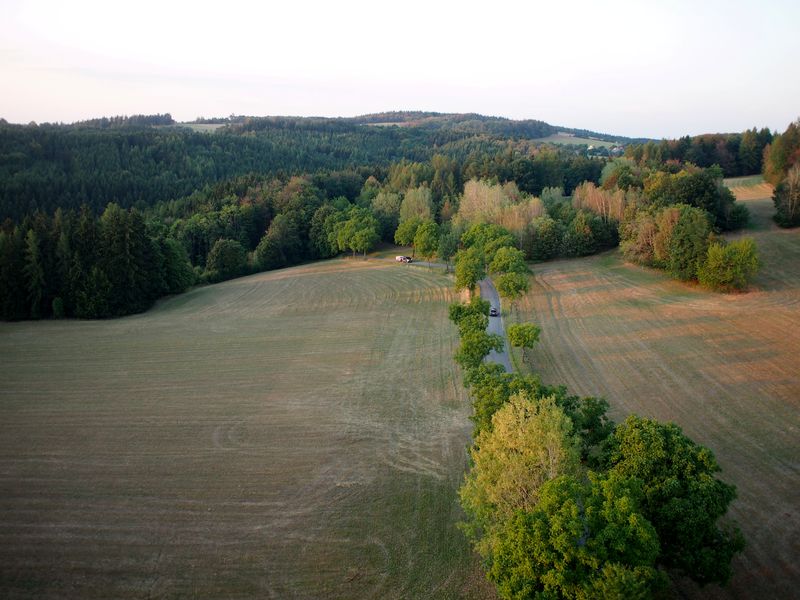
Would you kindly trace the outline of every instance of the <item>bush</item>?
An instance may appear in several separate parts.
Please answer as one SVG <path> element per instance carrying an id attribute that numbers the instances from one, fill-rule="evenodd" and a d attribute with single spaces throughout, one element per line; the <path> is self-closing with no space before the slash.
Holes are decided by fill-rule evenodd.
<path id="1" fill-rule="evenodd" d="M 714 243 L 709 246 L 706 260 L 699 269 L 698 278 L 701 284 L 715 290 L 725 292 L 743 289 L 747 287 L 758 269 L 759 263 L 755 244 L 753 240 L 749 238 L 744 239 L 725 245 L 721 243 Z"/>
<path id="2" fill-rule="evenodd" d="M 740 203 L 736 203 L 731 208 L 727 216 L 727 230 L 736 230 L 744 228 L 749 224 L 750 216 L 750 212 L 746 205 Z"/>

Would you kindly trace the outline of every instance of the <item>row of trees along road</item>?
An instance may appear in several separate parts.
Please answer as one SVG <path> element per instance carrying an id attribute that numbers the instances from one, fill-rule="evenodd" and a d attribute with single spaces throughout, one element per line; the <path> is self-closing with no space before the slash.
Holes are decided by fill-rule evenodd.
<path id="1" fill-rule="evenodd" d="M 459 492 L 466 518 L 461 527 L 484 561 L 486 573 L 502 598 L 648 598 L 662 596 L 669 587 L 668 574 L 686 575 L 702 585 L 729 581 L 732 557 L 743 549 L 745 543 L 737 527 L 724 517 L 736 494 L 734 487 L 716 478 L 719 468 L 711 451 L 691 441 L 678 426 L 632 415 L 616 426 L 607 416 L 608 403 L 601 398 L 570 396 L 564 386 L 544 386 L 538 376 L 507 373 L 500 364 L 483 362 L 490 351 L 503 348 L 503 338 L 487 333 L 489 303 L 475 296 L 466 304 L 451 304 L 448 314 L 459 330 L 460 344 L 455 354 L 472 400 L 474 430 L 470 469 Z M 465 238 L 456 267 L 456 286 L 471 288 L 480 273 L 479 249 L 492 248 L 492 241 L 503 239 L 492 226 L 484 226 Z M 538 340 L 539 328 L 527 322 L 508 328 L 512 345 L 530 349 Z"/>

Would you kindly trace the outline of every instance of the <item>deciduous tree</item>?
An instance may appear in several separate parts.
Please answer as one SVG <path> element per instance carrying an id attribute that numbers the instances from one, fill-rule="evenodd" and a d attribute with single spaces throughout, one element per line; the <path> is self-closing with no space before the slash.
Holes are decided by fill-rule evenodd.
<path id="1" fill-rule="evenodd" d="M 439 238 L 440 234 L 438 225 L 433 220 L 428 220 L 422 222 L 416 231 L 414 238 L 414 246 L 415 250 L 420 252 L 423 257 L 427 258 L 428 262 L 432 259 L 439 247 Z"/>
<path id="2" fill-rule="evenodd" d="M 494 282 L 498 292 L 501 297 L 509 301 L 513 309 L 517 300 L 528 291 L 529 287 L 528 275 L 518 272 L 503 273 L 494 278 Z"/>
<path id="3" fill-rule="evenodd" d="M 792 227 L 800 225 L 800 163 L 793 166 L 788 172 L 786 178 L 776 187 L 773 197 L 773 201 L 776 209 L 775 220 L 781 227 Z"/>
<path id="4" fill-rule="evenodd" d="M 432 219 L 432 196 L 431 191 L 426 185 L 407 190 L 400 205 L 399 214 L 399 218 L 401 222 L 416 218 L 423 221 Z"/>
<path id="5" fill-rule="evenodd" d="M 678 205 L 679 217 L 673 228 L 669 241 L 668 250 L 669 254 L 667 263 L 670 273 L 675 277 L 685 280 L 696 279 L 700 267 L 706 258 L 710 235 L 712 231 L 708 216 L 704 210 L 684 205 Z"/>
<path id="6" fill-rule="evenodd" d="M 518 324 L 512 324 L 507 328 L 507 332 L 510 344 L 514 347 L 522 348 L 524 361 L 525 350 L 533 347 L 539 339 L 541 329 L 533 323 L 520 323 Z"/>
<path id="7" fill-rule="evenodd" d="M 223 239 L 219 239 L 214 245 L 208 256 L 206 270 L 206 277 L 211 281 L 220 281 L 230 279 L 238 276 L 242 274 L 246 266 L 246 252 L 241 243 L 235 240 Z"/>
<path id="8" fill-rule="evenodd" d="M 484 330 L 480 330 L 473 327 L 469 327 L 462 333 L 461 337 L 460 344 L 455 354 L 455 360 L 467 371 L 477 368 L 483 360 L 492 350 L 497 351 L 502 351 L 504 342 L 501 336 L 494 334 L 489 334 Z"/>
<path id="9" fill-rule="evenodd" d="M 628 479 L 635 478 L 642 482 L 643 499 L 641 508 L 644 515 L 655 527 L 661 543 L 659 562 L 669 568 L 678 569 L 701 584 L 714 582 L 725 583 L 730 578 L 732 557 L 743 549 L 744 541 L 738 529 L 732 526 L 720 527 L 718 522 L 724 515 L 736 495 L 735 487 L 719 480 L 714 476 L 720 469 L 712 452 L 689 439 L 676 424 L 664 423 L 631 415 L 617 427 L 611 441 L 608 460 L 609 475 Z"/>
<path id="10" fill-rule="evenodd" d="M 467 515 L 465 530 L 483 556 L 490 557 L 499 529 L 518 511 L 533 511 L 538 501 L 541 488 L 544 483 L 560 475 L 578 475 L 580 467 L 579 443 L 573 433 L 571 421 L 557 405 L 553 397 L 533 398 L 518 394 L 494 414 L 491 429 L 480 432 L 471 453 L 473 464 L 460 490 L 461 503 Z"/>
<path id="11" fill-rule="evenodd" d="M 509 246 L 503 246 L 496 251 L 488 268 L 489 273 L 493 274 L 510 273 L 516 273 L 527 274 L 529 270 L 525 262 L 524 253 L 516 248 Z"/>
<path id="12" fill-rule="evenodd" d="M 416 249 L 413 249 L 414 239 L 418 228 L 421 224 L 422 220 L 418 218 L 412 218 L 407 220 L 401 221 L 395 233 L 394 237 L 395 243 L 405 246 L 412 246 L 412 257 L 414 254 Z"/>
<path id="13" fill-rule="evenodd" d="M 458 251 L 456 255 L 455 266 L 455 286 L 457 290 L 467 289 L 472 293 L 479 280 L 485 278 L 485 271 L 483 254 L 478 247 L 470 247 Z"/>
<path id="14" fill-rule="evenodd" d="M 664 586 L 665 576 L 657 571 L 655 564 L 659 551 L 658 534 L 641 512 L 642 492 L 640 482 L 591 474 L 587 482 L 570 475 L 562 475 L 541 484 L 538 503 L 532 509 L 515 513 L 503 525 L 495 538 L 489 561 L 488 577 L 496 583 L 501 597 L 509 599 L 536 598 L 579 598 L 650 599 L 654 590 Z"/>

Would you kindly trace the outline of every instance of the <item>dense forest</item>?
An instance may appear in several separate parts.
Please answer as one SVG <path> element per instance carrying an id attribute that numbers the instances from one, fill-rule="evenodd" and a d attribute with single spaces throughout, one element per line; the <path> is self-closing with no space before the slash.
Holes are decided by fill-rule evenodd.
<path id="1" fill-rule="evenodd" d="M 231 118 L 217 120 L 217 133 L 203 133 L 176 126 L 169 115 L 98 119 L 69 126 L 0 124 L 0 212 L 6 217 L 0 226 L 0 315 L 7 320 L 56 316 L 107 317 L 145 310 L 159 297 L 191 286 L 346 253 L 365 253 L 381 240 L 408 245 L 425 257 L 437 255 L 445 262 L 463 257 L 461 238 L 473 225 L 487 224 L 500 228 L 526 261 L 587 255 L 622 244 L 626 258 L 723 291 L 745 287 L 758 265 L 755 247 L 747 240 L 728 245 L 717 234 L 745 226 L 749 216 L 720 182 L 725 170 L 719 164 L 704 168 L 674 154 L 657 159 L 651 143 L 629 146 L 630 157 L 608 158 L 586 156 L 586 149 L 540 144 L 529 138 L 553 131 L 546 123 L 430 113 L 386 113 L 357 119 Z M 762 151 L 771 170 L 780 158 L 785 180 L 776 193 L 788 199 L 791 220 L 798 193 L 796 124 L 783 135 L 772 137 Z M 766 142 L 768 136 L 752 130 L 739 136 L 739 150 L 750 137 Z M 659 147 L 678 148 L 688 144 L 664 141 Z M 502 277 L 513 288 L 514 276 Z"/>

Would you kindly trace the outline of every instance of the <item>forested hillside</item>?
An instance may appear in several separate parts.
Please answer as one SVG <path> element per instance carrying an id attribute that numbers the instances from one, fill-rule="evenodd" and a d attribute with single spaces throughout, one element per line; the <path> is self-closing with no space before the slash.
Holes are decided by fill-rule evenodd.
<path id="1" fill-rule="evenodd" d="M 443 115 L 435 113 L 387 113 L 350 119 L 267 117 L 261 118 L 239 117 L 205 120 L 223 125 L 211 134 L 175 124 L 169 115 L 104 118 L 73 124 L 14 125 L 0 120 L 0 220 L 8 217 L 19 219 L 40 209 L 51 213 L 57 208 L 78 208 L 83 204 L 100 213 L 109 202 L 115 202 L 124 208 L 149 206 L 157 202 L 185 196 L 206 185 L 248 173 L 273 174 L 295 174 L 369 166 L 382 168 L 398 160 L 425 161 L 437 153 L 462 161 L 491 157 L 504 152 L 516 152 L 527 156 L 536 145 L 531 141 L 558 131 L 577 131 L 555 127 L 539 121 L 516 121 L 472 115 Z M 625 142 L 625 138 L 604 136 L 607 140 Z"/>
<path id="2" fill-rule="evenodd" d="M 94 318 L 122 315 L 145 310 L 159 297 L 191 286 L 349 252 L 366 253 L 382 240 L 410 246 L 424 256 L 449 261 L 464 244 L 462 236 L 474 225 L 489 224 L 504 232 L 504 238 L 526 260 L 584 256 L 622 244 L 627 258 L 721 290 L 744 288 L 758 265 L 752 245 L 728 246 L 714 234 L 744 227 L 749 215 L 721 184 L 722 166 L 703 168 L 664 151 L 686 145 L 675 141 L 633 146 L 632 158 L 589 156 L 585 146 L 557 147 L 535 141 L 555 128 L 541 122 L 430 113 L 386 113 L 353 119 L 234 117 L 193 124 L 206 132 L 174 123 L 169 114 L 99 119 L 71 125 L 0 125 L 0 273 L 0 316 L 9 319 L 74 316 Z M 738 148 L 755 135 L 755 130 L 742 134 Z M 784 193 L 792 203 L 797 185 Z"/>

